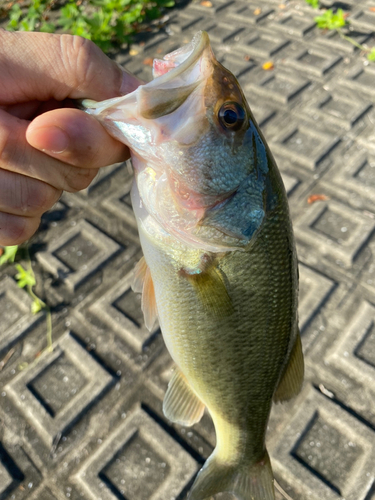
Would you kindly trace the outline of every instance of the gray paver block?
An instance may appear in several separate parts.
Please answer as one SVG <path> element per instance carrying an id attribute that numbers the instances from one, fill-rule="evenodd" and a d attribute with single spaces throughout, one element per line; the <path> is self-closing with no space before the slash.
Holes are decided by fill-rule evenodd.
<path id="1" fill-rule="evenodd" d="M 18 444 L 10 443 L 5 443 L 0 440 L 0 498 L 4 499 L 11 498 L 15 498 L 18 500 L 23 500 L 29 498 L 30 494 L 37 488 L 41 481 L 41 475 L 23 448 Z"/>
<path id="2" fill-rule="evenodd" d="M 31 365 L 10 382 L 4 389 L 28 421 L 37 431 L 48 447 L 52 447 L 56 438 L 66 432 L 88 407 L 90 407 L 103 392 L 108 389 L 112 381 L 112 378 L 68 333 L 59 340 L 53 351 L 44 353 L 35 365 Z"/>
<path id="3" fill-rule="evenodd" d="M 75 480 L 90 498 L 97 500 L 112 500 L 116 499 L 137 500 L 141 497 L 153 500 L 173 500 L 185 488 L 198 468 L 197 463 L 145 412 L 139 408 L 131 416 L 127 417 L 123 424 L 111 434 L 103 445 L 84 465 L 75 476 Z"/>
<path id="4" fill-rule="evenodd" d="M 39 313 L 36 317 L 31 314 L 32 299 L 28 295 L 25 290 L 20 289 L 12 278 L 6 276 L 0 283 L 0 298 L 1 320 L 0 353 L 4 354 L 10 349 L 12 345 L 18 341 L 29 332 L 30 329 L 44 317 L 44 313 Z"/>
<path id="5" fill-rule="evenodd" d="M 311 245 L 319 246 L 319 254 L 327 256 L 349 268 L 353 265 L 354 261 L 372 235 L 375 228 L 375 221 L 338 202 L 332 200 L 327 202 L 317 203 L 311 205 L 304 215 L 298 220 L 295 226 L 295 231 L 297 238 Z"/>
<path id="6" fill-rule="evenodd" d="M 293 120 L 279 135 L 273 139 L 273 149 L 277 152 L 291 159 L 296 163 L 308 169 L 315 170 L 322 160 L 331 153 L 340 142 L 340 138 L 334 134 L 318 132 L 314 126 L 308 123 L 298 124 Z"/>
<path id="7" fill-rule="evenodd" d="M 114 286 L 96 302 L 90 306 L 90 311 L 108 325 L 108 328 L 118 333 L 124 340 L 132 345 L 138 352 L 142 352 L 144 346 L 148 344 L 155 335 L 158 330 L 158 326 L 156 323 L 151 332 L 145 327 L 144 322 L 143 314 L 141 310 L 141 298 L 140 294 L 135 295 L 131 288 L 134 273 L 132 272 Z"/>
<path id="8" fill-rule="evenodd" d="M 288 477 L 288 482 L 301 492 L 303 498 L 333 500 L 344 498 L 348 500 L 364 500 L 374 481 L 374 471 L 373 466 L 375 458 L 374 435 L 371 430 L 339 406 L 325 397 L 318 391 L 311 387 L 307 387 L 295 417 L 290 421 L 284 430 L 282 438 L 278 444 L 272 449 L 273 467 L 277 473 L 284 477 Z"/>
<path id="9" fill-rule="evenodd" d="M 47 270 L 57 277 L 63 277 L 65 282 L 71 290 L 75 290 L 86 280 L 111 258 L 121 249 L 120 245 L 85 220 L 79 220 L 73 227 L 52 243 L 48 252 L 39 252 L 38 259 Z"/>
<path id="10" fill-rule="evenodd" d="M 308 79 L 296 75 L 277 73 L 272 73 L 264 75 L 262 74 L 259 82 L 253 82 L 251 79 L 245 87 L 246 90 L 255 92 L 264 98 L 269 98 L 282 104 L 286 104 L 296 97 L 302 92 L 309 87 L 310 83 Z"/>

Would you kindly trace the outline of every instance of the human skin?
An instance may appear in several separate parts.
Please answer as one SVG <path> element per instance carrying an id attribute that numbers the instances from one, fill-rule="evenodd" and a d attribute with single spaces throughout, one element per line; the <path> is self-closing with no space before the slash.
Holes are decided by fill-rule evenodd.
<path id="1" fill-rule="evenodd" d="M 80 37 L 41 33 L 9 32 L 0 29 L 0 242 L 1 246 L 17 245 L 29 239 L 38 228 L 42 214 L 52 207 L 64 191 L 75 192 L 86 188 L 94 178 L 100 168 L 127 159 L 130 153 L 124 145 L 110 137 L 96 119 L 75 108 L 72 100 L 84 98 L 102 100 L 122 95 L 132 91 L 140 84 L 139 80 L 123 70 L 90 41 Z"/>

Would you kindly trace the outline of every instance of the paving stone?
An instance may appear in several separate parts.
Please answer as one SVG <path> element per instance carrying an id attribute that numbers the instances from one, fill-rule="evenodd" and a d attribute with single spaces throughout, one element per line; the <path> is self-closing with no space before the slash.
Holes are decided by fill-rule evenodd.
<path id="1" fill-rule="evenodd" d="M 357 379 L 365 385 L 370 387 L 375 388 L 375 308 L 365 300 L 359 307 L 351 321 L 340 337 L 339 342 L 336 342 L 335 346 L 326 352 L 325 359 L 326 363 L 338 368 L 350 374 L 350 376 Z"/>
<path id="2" fill-rule="evenodd" d="M 270 26 L 274 27 L 275 29 L 284 33 L 287 35 L 291 35 L 296 36 L 300 38 L 304 38 L 315 26 L 315 22 L 311 19 L 306 18 L 299 13 L 293 12 L 295 13 L 286 13 L 281 19 L 276 22 L 271 22 Z"/>
<path id="3" fill-rule="evenodd" d="M 19 500 L 23 500 L 29 497 L 32 492 L 36 489 L 41 480 L 40 472 L 36 468 L 25 452 L 22 447 L 16 444 L 6 444 L 0 441 L 0 498 L 4 499 L 9 498 Z"/>
<path id="4" fill-rule="evenodd" d="M 322 30 L 316 38 L 315 42 L 324 46 L 330 48 L 334 49 L 341 53 L 346 54 L 352 54 L 358 52 L 358 48 L 354 45 L 344 40 L 336 30 Z M 361 45 L 365 44 L 370 40 L 371 36 L 367 33 L 358 32 L 354 28 L 349 26 L 346 32 L 346 35 L 351 37 L 356 43 Z"/>
<path id="5" fill-rule="evenodd" d="M 330 401 L 312 387 L 308 387 L 305 393 L 305 399 L 300 402 L 299 409 L 294 417 L 284 430 L 282 439 L 275 447 L 273 455 L 273 467 L 282 477 L 287 477 L 297 491 L 302 492 L 303 497 L 314 499 L 323 498 L 328 500 L 342 498 L 349 500 L 365 499 L 374 479 L 374 472 L 373 467 L 375 450 L 372 444 L 374 440 L 374 433 L 338 405 Z"/>
<path id="6" fill-rule="evenodd" d="M 363 248 L 375 229 L 375 222 L 364 215 L 355 211 L 344 205 L 331 200 L 331 201 L 311 205 L 309 209 L 298 221 L 295 226 L 295 230 L 297 238 L 314 245 L 319 246 L 319 252 L 323 255 L 327 255 L 340 262 L 346 267 L 352 266 L 354 261 Z"/>
<path id="7" fill-rule="evenodd" d="M 75 479 L 88 496 L 97 500 L 110 500 L 118 498 L 123 498 L 129 500 L 138 500 L 140 496 L 157 500 L 171 499 L 176 497 L 191 479 L 197 468 L 196 462 L 154 421 L 144 411 L 140 409 L 131 416 L 111 435 L 97 453 L 93 455 L 77 473 Z"/>
<path id="8" fill-rule="evenodd" d="M 4 388 L 7 393 L 47 445 L 51 447 L 57 436 L 66 432 L 73 423 L 109 386 L 112 379 L 70 335 L 66 334 L 58 343 L 52 353 L 45 353 L 35 366 L 32 365 L 22 372 Z"/>
<path id="9" fill-rule="evenodd" d="M 285 74 L 279 73 L 271 73 L 263 76 L 259 83 L 250 81 L 244 88 L 249 91 L 254 91 L 262 97 L 271 99 L 282 104 L 287 104 L 310 85 L 310 81 L 295 75 Z"/>
<path id="10" fill-rule="evenodd" d="M 300 278 L 299 311 L 299 325 L 302 336 L 304 335 L 304 331 L 313 318 L 319 311 L 335 288 L 336 284 L 335 281 L 300 263 L 299 270 Z M 306 341 L 304 337 L 304 342 L 306 345 Z"/>
<path id="11" fill-rule="evenodd" d="M 341 95 L 337 92 L 330 93 L 326 91 L 323 91 L 308 105 L 307 109 L 313 116 L 314 120 L 330 122 L 335 125 L 349 131 L 354 127 L 361 118 L 372 109 L 371 103 L 364 101 L 361 103 L 360 99 L 352 100 L 347 97 Z"/>
<path id="12" fill-rule="evenodd" d="M 257 24 L 265 19 L 274 12 L 273 8 L 266 5 L 262 6 L 260 2 L 248 2 L 241 4 L 236 2 L 228 10 L 228 16 L 234 20 L 232 21 L 244 23 Z"/>
<path id="13" fill-rule="evenodd" d="M 116 331 L 124 340 L 135 348 L 138 352 L 142 352 L 144 346 L 148 344 L 158 331 L 158 325 L 156 324 L 151 332 L 145 327 L 143 315 L 141 308 L 141 298 L 140 294 L 134 295 L 131 289 L 131 285 L 133 280 L 133 273 L 131 273 L 119 282 L 90 307 L 90 311 L 96 316 L 106 323 L 110 329 Z"/>
<path id="14" fill-rule="evenodd" d="M 290 158 L 295 162 L 308 169 L 313 170 L 318 167 L 319 163 L 328 155 L 329 155 L 340 142 L 340 138 L 332 134 L 318 132 L 312 124 L 297 124 L 292 122 L 283 130 L 279 136 L 273 139 L 273 149 L 283 155 Z"/>
<path id="15" fill-rule="evenodd" d="M 373 97 L 375 94 L 375 89 L 373 84 L 375 73 L 375 69 L 371 66 L 363 64 L 357 64 L 349 71 L 345 77 L 345 82 L 348 87 L 359 91 L 365 94 L 368 94 Z"/>
<path id="16" fill-rule="evenodd" d="M 321 77 L 333 69 L 342 59 L 340 55 L 332 53 L 331 51 L 328 53 L 321 49 L 304 48 L 292 59 L 286 58 L 286 64 L 293 67 L 298 71 L 306 72 L 308 74 L 312 74 L 318 77 Z"/>
<path id="17" fill-rule="evenodd" d="M 227 10 L 231 6 L 235 3 L 235 0 L 214 0 L 210 2 L 211 6 L 208 7 L 204 2 L 194 2 L 189 6 L 191 11 L 198 11 L 210 17 L 214 14 L 222 13 L 222 12 Z"/>
<path id="18" fill-rule="evenodd" d="M 117 190 L 112 194 L 103 199 L 101 206 L 108 210 L 112 216 L 119 218 L 124 221 L 124 223 L 131 226 L 136 227 L 136 222 L 133 210 L 132 208 L 130 192 L 131 192 L 132 180 L 128 180 L 128 181 L 120 186 L 120 190 Z"/>
<path id="19" fill-rule="evenodd" d="M 124 167 L 124 163 L 118 163 L 107 167 L 100 170 L 95 178 L 92 182 L 86 189 L 82 190 L 79 194 L 84 196 L 88 196 L 96 190 L 98 186 L 114 175 L 119 169 Z"/>
<path id="20" fill-rule="evenodd" d="M 7 351 L 17 342 L 30 332 L 31 328 L 40 321 L 44 315 L 42 312 L 35 316 L 31 314 L 32 299 L 28 295 L 25 290 L 20 289 L 12 278 L 6 276 L 0 283 L 0 298 L 1 320 L 0 354 L 4 354 Z"/>
<path id="21" fill-rule="evenodd" d="M 372 11 L 370 11 L 370 6 L 373 7 L 369 2 L 367 9 L 360 10 L 349 19 L 354 28 L 361 30 L 366 30 L 371 33 L 373 32 L 375 24 L 375 13 Z"/>
<path id="22" fill-rule="evenodd" d="M 255 33 L 252 32 L 246 39 L 242 41 L 242 47 L 245 52 L 255 57 L 271 57 L 275 55 L 280 51 L 288 46 L 290 42 L 286 37 L 278 36 L 271 32 L 267 32 L 263 34 L 261 32 Z"/>
<path id="23" fill-rule="evenodd" d="M 54 488 L 51 488 L 51 486 L 47 486 L 49 487 L 43 485 L 42 487 L 37 489 L 37 491 L 35 491 L 33 495 L 29 496 L 29 500 L 62 500 L 66 498 L 66 496 L 62 496 L 62 494 Z"/>
<path id="24" fill-rule="evenodd" d="M 39 252 L 38 257 L 39 261 L 44 265 L 49 272 L 58 277 L 62 277 L 70 289 L 75 290 L 92 274 L 102 265 L 119 251 L 121 247 L 114 241 L 88 222 L 84 220 L 80 220 L 77 224 L 55 241 L 50 247 L 48 252 Z"/>
<path id="25" fill-rule="evenodd" d="M 371 213 L 375 211 L 375 201 L 373 193 L 375 185 L 375 154 L 362 147 L 357 144 L 353 144 L 340 159 L 335 163 L 330 172 L 323 177 L 323 183 L 328 192 L 332 191 L 340 194 L 340 198 L 346 200 L 353 206 L 359 209 L 366 210 Z"/>
<path id="26" fill-rule="evenodd" d="M 235 57 L 225 54 L 219 58 L 220 63 L 232 71 L 240 83 L 246 84 L 251 78 L 252 72 L 257 68 L 257 64 L 253 61 L 247 61 L 243 59 Z"/>

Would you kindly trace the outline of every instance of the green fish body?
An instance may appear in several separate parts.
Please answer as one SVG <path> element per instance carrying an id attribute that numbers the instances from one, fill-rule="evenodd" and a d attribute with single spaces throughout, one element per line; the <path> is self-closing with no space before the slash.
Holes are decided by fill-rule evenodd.
<path id="1" fill-rule="evenodd" d="M 131 147 L 135 174 L 132 196 L 144 257 L 135 270 L 135 290 L 143 292 L 142 305 L 147 326 L 151 328 L 157 315 L 166 345 L 177 367 L 169 384 L 163 407 L 165 415 L 173 422 L 188 426 L 198 422 L 206 407 L 214 422 L 217 440 L 215 449 L 196 478 L 188 500 L 205 500 L 221 492 L 230 492 L 239 500 L 274 500 L 273 476 L 265 444 L 265 435 L 272 402 L 288 400 L 300 391 L 303 377 L 303 363 L 297 313 L 298 277 L 296 253 L 285 190 L 278 170 L 235 78 L 215 60 L 206 33 L 198 33 L 190 44 L 154 63 L 155 79 L 125 97 L 90 105 L 90 110 L 112 134 Z"/>

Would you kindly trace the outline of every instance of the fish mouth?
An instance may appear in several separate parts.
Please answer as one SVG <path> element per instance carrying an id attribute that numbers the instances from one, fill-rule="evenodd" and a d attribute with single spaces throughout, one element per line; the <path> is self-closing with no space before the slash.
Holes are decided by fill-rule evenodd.
<path id="1" fill-rule="evenodd" d="M 186 115 L 188 106 L 183 106 L 187 100 L 202 83 L 206 81 L 213 70 L 212 60 L 213 58 L 207 33 L 202 31 L 197 33 L 190 43 L 166 55 L 161 59 L 154 59 L 153 66 L 153 73 L 154 79 L 146 85 L 139 88 L 138 94 L 138 111 L 142 117 L 151 120 L 159 119 L 177 111 L 176 115 L 172 121 L 176 123 L 181 121 L 178 111 L 182 107 Z M 171 138 L 172 127 L 168 126 L 168 133 Z M 204 108 L 204 103 L 200 102 L 202 109 Z M 203 93 L 201 93 L 200 101 L 203 97 Z"/>
<path id="2" fill-rule="evenodd" d="M 162 85 L 172 79 L 178 78 L 190 69 L 201 57 L 205 49 L 210 46 L 209 38 L 207 32 L 201 31 L 196 33 L 191 42 L 172 52 L 164 56 L 162 60 L 158 59 L 154 59 L 153 66 L 153 72 L 154 80 L 148 84 L 150 87 Z M 156 83 L 156 78 L 158 79 Z"/>
<path id="3" fill-rule="evenodd" d="M 88 99 L 80 101 L 80 107 L 90 114 L 97 116 L 99 121 L 110 120 L 114 121 L 118 120 L 124 122 L 139 115 L 147 120 L 153 120 L 171 113 L 180 107 L 201 82 L 207 78 L 208 74 L 212 73 L 212 61 L 214 57 L 211 50 L 208 34 L 201 30 L 193 38 L 191 42 L 159 59 L 154 59 L 153 66 L 153 80 L 140 86 L 132 92 L 123 96 L 99 102 Z M 130 146 L 127 136 L 122 129 L 121 141 Z"/>

